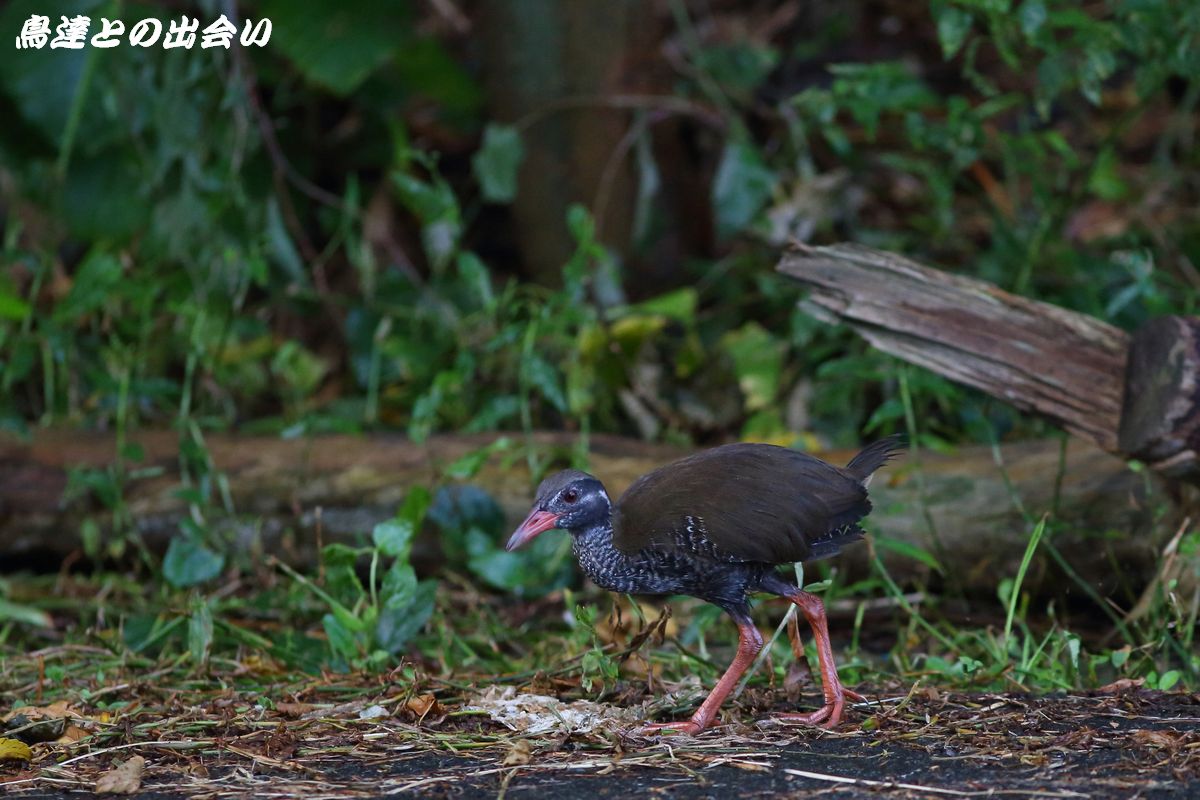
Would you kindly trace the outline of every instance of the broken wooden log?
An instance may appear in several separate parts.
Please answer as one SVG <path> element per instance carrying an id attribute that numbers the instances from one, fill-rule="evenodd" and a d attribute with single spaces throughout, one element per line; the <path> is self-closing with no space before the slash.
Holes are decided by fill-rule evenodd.
<path id="1" fill-rule="evenodd" d="M 811 290 L 805 306 L 823 318 L 846 323 L 878 349 L 1006 401 L 1021 410 L 1046 417 L 1071 433 L 1090 439 L 1109 452 L 1141 461 L 1172 478 L 1200 479 L 1200 319 L 1172 317 L 1154 321 L 1132 336 L 1094 317 L 1008 293 L 986 282 L 933 269 L 894 254 L 844 243 L 829 247 L 799 246 L 782 258 L 777 269 Z"/>
<path id="2" fill-rule="evenodd" d="M 1145 462 L 1166 475 L 1181 478 L 1195 475 L 1200 469 L 1200 325 L 1200 318 L 1166 317 L 1149 322 L 1133 334 L 1125 379 L 1123 410 L 1118 433 L 1118 447 L 1124 453 Z"/>
<path id="3" fill-rule="evenodd" d="M 876 508 L 869 525 L 879 536 L 925 549 L 957 576 L 979 576 L 979 586 L 993 592 L 995 574 L 1013 574 L 1027 543 L 1030 517 L 1055 508 L 1056 531 L 1053 541 L 1084 578 L 1102 590 L 1127 583 L 1133 593 L 1151 577 L 1160 543 L 1154 517 L 1168 503 L 1153 485 L 1116 458 L 1079 439 L 1065 446 L 1054 440 L 1001 446 L 999 466 L 990 447 L 964 447 L 952 455 L 922 453 L 919 467 L 911 457 L 893 464 L 871 485 Z M 362 542 L 374 524 L 391 516 L 410 487 L 446 484 L 445 466 L 493 440 L 490 436 L 437 436 L 420 445 L 398 436 L 334 436 L 300 439 L 210 434 L 206 442 L 214 467 L 227 477 L 235 514 L 208 522 L 243 554 L 270 553 L 296 564 L 312 563 L 320 542 Z M 69 468 L 104 468 L 113 461 L 115 442 L 111 435 L 40 429 L 29 443 L 0 437 L 0 565 L 35 564 L 52 569 L 80 545 L 80 525 L 89 517 L 107 526 L 108 514 L 87 497 L 63 502 Z M 150 548 L 162 551 L 187 514 L 186 501 L 179 496 L 178 437 L 173 431 L 137 432 L 129 438 L 145 451 L 139 468 L 154 467 L 158 473 L 127 484 L 124 501 L 140 535 Z M 620 437 L 595 435 L 590 440 L 591 468 L 616 493 L 640 475 L 686 453 L 682 449 Z M 524 457 L 492 456 L 472 480 L 496 498 L 514 526 L 527 510 L 533 485 Z M 898 581 L 926 576 L 930 567 L 883 546 L 878 552 Z M 577 440 L 569 434 L 538 433 L 531 440 L 541 453 L 567 456 Z M 439 549 L 432 537 L 418 542 L 413 556 L 428 569 L 436 567 Z M 837 561 L 838 568 L 864 574 L 868 550 L 859 546 Z M 1054 569 L 1034 566 L 1029 585 L 1062 585 Z M 844 463 L 851 452 L 826 454 L 834 463 Z M 1111 564 L 1122 564 L 1124 573 L 1114 574 Z"/>

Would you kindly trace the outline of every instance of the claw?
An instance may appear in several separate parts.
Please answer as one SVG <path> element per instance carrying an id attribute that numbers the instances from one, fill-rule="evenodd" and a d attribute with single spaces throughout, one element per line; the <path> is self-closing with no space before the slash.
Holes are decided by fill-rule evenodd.
<path id="1" fill-rule="evenodd" d="M 824 721 L 824 729 L 833 729 L 840 723 L 844 708 L 844 700 L 839 699 L 825 705 L 814 712 L 808 713 L 784 713 L 775 715 L 776 719 L 807 725 L 819 725 Z"/>

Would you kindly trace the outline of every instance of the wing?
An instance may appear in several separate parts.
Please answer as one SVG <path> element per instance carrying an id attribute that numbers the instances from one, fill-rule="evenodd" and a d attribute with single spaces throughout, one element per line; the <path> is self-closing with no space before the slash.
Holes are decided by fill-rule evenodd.
<path id="1" fill-rule="evenodd" d="M 628 555 L 647 549 L 686 550 L 700 556 L 722 560 L 780 564 L 835 555 L 845 543 L 862 538 L 857 522 L 872 509 L 863 481 L 850 472 L 795 450 L 763 444 L 735 444 L 708 450 L 656 470 L 637 480 L 619 500 L 614 515 L 614 546 Z"/>

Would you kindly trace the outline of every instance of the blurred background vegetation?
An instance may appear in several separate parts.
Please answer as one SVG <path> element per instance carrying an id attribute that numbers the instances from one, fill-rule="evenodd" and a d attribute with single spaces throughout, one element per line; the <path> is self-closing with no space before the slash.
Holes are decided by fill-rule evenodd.
<path id="1" fill-rule="evenodd" d="M 397 430 L 420 442 L 436 432 L 603 431 L 698 446 L 749 438 L 818 450 L 904 429 L 931 448 L 1044 434 L 1048 428 L 987 397 L 901 365 L 796 309 L 800 294 L 772 269 L 788 242 L 856 241 L 897 252 L 1131 328 L 1154 315 L 1196 312 L 1200 275 L 1200 150 L 1196 146 L 1200 67 L 1200 5 L 1159 0 L 989 0 L 757 2 L 750 0 L 492 0 L 137 3 L 94 0 L 13 0 L 0 7 L 0 30 L 12 36 L 32 13 L 119 18 L 272 18 L 275 32 L 266 48 L 0 50 L 0 428 L 21 437 L 51 424 L 118 433 L 112 469 L 77 474 L 73 492 L 96 494 L 117 511 L 121 483 L 140 469 L 141 451 L 123 438 L 136 428 L 175 428 L 191 503 L 220 505 L 222 488 L 203 444 L 213 430 L 288 435 Z M 335 651 L 368 608 L 429 609 L 433 597 L 408 570 L 375 596 L 378 559 L 403 558 L 430 499 L 417 500 L 369 544 L 372 567 L 367 593 L 353 570 L 363 551 L 326 554 L 346 598 L 331 597 Z M 225 562 L 192 538 L 163 565 L 171 585 L 187 587 L 215 577 Z M 466 540 L 461 546 L 497 587 L 517 588 L 500 554 Z M 207 654 L 212 605 L 194 598 L 186 617 Z M 385 651 L 396 651 L 414 630 L 375 629 Z M 124 636 L 164 642 L 161 625 Z M 546 589 L 566 580 L 551 569 Z"/>
<path id="2" fill-rule="evenodd" d="M 275 19 L 267 48 L 15 50 L 0 53 L 3 273 L 0 277 L 0 425 L 14 432 L 45 424 L 288 431 L 402 429 L 418 440 L 435 431 L 581 427 L 704 444 L 736 437 L 846 445 L 895 425 L 902 413 L 891 363 L 794 309 L 798 294 L 771 270 L 788 240 L 868 242 L 1130 327 L 1153 315 L 1195 309 L 1200 251 L 1195 136 L 1200 8 L 1150 0 L 1097 3 L 991 0 L 928 3 L 621 2 L 250 3 L 241 14 Z M 937 379 L 913 375 L 922 432 L 954 442 L 1028 426 L 1003 407 Z M 54 13 L 168 18 L 185 8 L 73 0 Z M 24 0 L 5 4 L 0 25 L 12 32 L 40 5 Z M 229 9 L 217 1 L 191 9 L 206 21 Z"/>

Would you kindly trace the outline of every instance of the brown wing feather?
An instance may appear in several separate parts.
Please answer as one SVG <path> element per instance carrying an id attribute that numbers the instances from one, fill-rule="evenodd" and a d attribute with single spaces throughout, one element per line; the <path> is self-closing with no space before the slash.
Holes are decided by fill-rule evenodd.
<path id="1" fill-rule="evenodd" d="M 849 471 L 792 449 L 760 444 L 726 445 L 694 455 L 642 476 L 621 496 L 614 514 L 614 545 L 629 555 L 645 549 L 686 549 L 710 557 L 781 564 L 834 554 L 841 542 L 830 541 L 843 536 L 847 542 L 860 537 L 856 524 L 871 508 L 862 480 Z"/>

